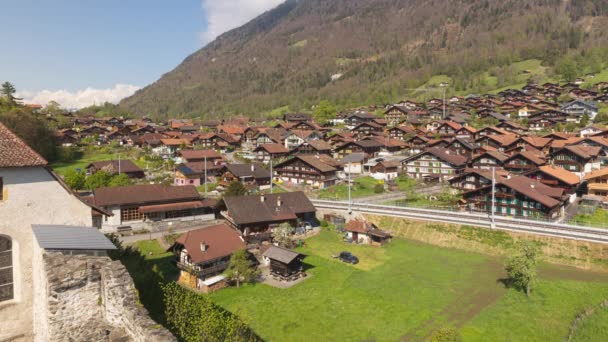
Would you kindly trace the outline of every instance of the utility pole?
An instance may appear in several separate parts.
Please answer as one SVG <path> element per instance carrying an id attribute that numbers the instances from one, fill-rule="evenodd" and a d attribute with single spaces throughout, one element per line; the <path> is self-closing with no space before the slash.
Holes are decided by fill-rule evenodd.
<path id="1" fill-rule="evenodd" d="M 491 216 L 491 228 L 495 228 L 495 212 L 496 208 L 495 203 L 495 187 L 496 183 L 495 174 L 495 167 L 492 167 L 492 197 Z"/>
<path id="2" fill-rule="evenodd" d="M 272 195 L 273 191 L 273 160 L 271 155 L 270 158 L 270 174 L 271 178 L 270 183 L 270 192 Z"/>
<path id="3" fill-rule="evenodd" d="M 207 196 L 207 157 L 205 154 L 204 159 L 204 188 L 205 196 Z"/>
<path id="4" fill-rule="evenodd" d="M 351 163 L 349 160 L 348 165 L 348 214 L 350 215 L 352 211 L 351 191 Z"/>
<path id="5" fill-rule="evenodd" d="M 446 88 L 444 85 L 443 90 L 443 112 L 442 119 L 445 120 L 446 116 Z"/>

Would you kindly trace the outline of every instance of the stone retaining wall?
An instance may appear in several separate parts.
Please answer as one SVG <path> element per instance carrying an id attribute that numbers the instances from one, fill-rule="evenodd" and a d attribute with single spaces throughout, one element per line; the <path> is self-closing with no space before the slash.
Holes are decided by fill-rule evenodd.
<path id="1" fill-rule="evenodd" d="M 118 261 L 112 261 L 108 257 L 68 256 L 58 253 L 47 253 L 43 256 L 47 283 L 47 331 L 37 336 L 46 335 L 46 340 L 53 341 L 177 341 L 169 332 L 150 318 L 147 311 L 137 302 L 137 297 L 133 282 L 125 267 Z"/>

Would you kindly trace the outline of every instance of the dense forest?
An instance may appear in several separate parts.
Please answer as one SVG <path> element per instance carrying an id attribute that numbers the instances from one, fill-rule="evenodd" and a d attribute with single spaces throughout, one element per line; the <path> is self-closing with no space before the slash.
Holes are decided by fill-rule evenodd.
<path id="1" fill-rule="evenodd" d="M 498 79 L 498 85 L 508 85 L 515 75 L 510 65 L 520 60 L 540 59 L 543 66 L 557 74 L 564 69 L 572 69 L 579 74 L 599 72 L 608 58 L 608 0 L 382 0 L 289 0 L 273 10 L 267 12 L 245 25 L 222 35 L 205 47 L 186 58 L 181 64 L 154 83 L 121 102 L 120 110 L 161 118 L 185 116 L 217 117 L 226 113 L 242 113 L 251 115 L 283 107 L 293 110 L 308 109 L 322 100 L 330 100 L 340 108 L 376 103 L 388 103 L 406 96 L 411 88 L 425 87 L 425 82 L 435 75 L 443 75 L 451 78 L 450 92 L 487 91 L 486 79 L 488 72 Z"/>

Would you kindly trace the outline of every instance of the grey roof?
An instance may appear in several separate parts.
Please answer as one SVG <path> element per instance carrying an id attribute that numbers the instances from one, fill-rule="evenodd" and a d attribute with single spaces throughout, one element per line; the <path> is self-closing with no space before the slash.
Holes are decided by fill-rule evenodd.
<path id="1" fill-rule="evenodd" d="M 32 229 L 35 237 L 41 247 L 45 249 L 68 250 L 115 250 L 116 246 L 97 229 L 90 227 L 69 226 L 61 225 L 32 225 Z"/>
<path id="2" fill-rule="evenodd" d="M 270 246 L 263 254 L 263 256 L 273 259 L 285 264 L 289 264 L 290 263 L 301 254 L 297 252 L 291 250 L 276 246 Z"/>
<path id="3" fill-rule="evenodd" d="M 354 152 L 342 158 L 340 161 L 342 163 L 355 162 L 353 163 L 362 162 L 365 158 L 365 153 L 361 152 Z"/>

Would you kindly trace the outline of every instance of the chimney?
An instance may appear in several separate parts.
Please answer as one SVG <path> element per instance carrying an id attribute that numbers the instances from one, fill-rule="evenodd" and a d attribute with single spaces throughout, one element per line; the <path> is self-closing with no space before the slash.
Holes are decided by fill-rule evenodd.
<path id="1" fill-rule="evenodd" d="M 277 199 L 277 207 L 281 207 L 282 203 L 280 196 L 278 196 Z"/>
<path id="2" fill-rule="evenodd" d="M 533 189 L 535 188 L 535 184 L 533 183 L 529 186 Z"/>
<path id="3" fill-rule="evenodd" d="M 265 196 L 263 193 L 260 197 L 260 200 L 262 203 L 265 202 Z"/>
<path id="4" fill-rule="evenodd" d="M 254 172 L 255 170 L 255 166 L 252 162 L 251 167 L 251 171 Z"/>
<path id="5" fill-rule="evenodd" d="M 204 240 L 202 243 L 201 241 L 200 248 L 202 252 L 205 252 L 206 251 L 208 247 L 205 243 Z"/>
<path id="6" fill-rule="evenodd" d="M 510 180 L 511 178 L 511 174 L 508 174 L 506 178 L 508 179 L 506 180 Z"/>

